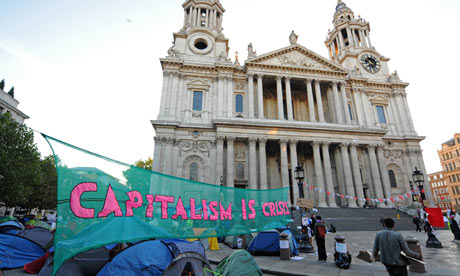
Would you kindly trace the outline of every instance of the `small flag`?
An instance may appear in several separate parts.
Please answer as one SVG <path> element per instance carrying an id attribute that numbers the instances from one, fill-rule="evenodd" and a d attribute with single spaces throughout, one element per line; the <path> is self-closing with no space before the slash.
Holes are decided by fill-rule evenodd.
<path id="1" fill-rule="evenodd" d="M 390 198 L 390 199 L 393 203 L 395 201 L 394 198 Z"/>
<path id="2" fill-rule="evenodd" d="M 399 196 L 400 199 L 403 200 L 404 200 L 404 197 L 403 196 Z"/>
<path id="3" fill-rule="evenodd" d="M 341 196 L 340 194 L 341 198 L 342 198 L 346 197 L 342 194 Z"/>
<path id="4" fill-rule="evenodd" d="M 328 196 L 332 193 L 328 191 L 327 194 Z"/>

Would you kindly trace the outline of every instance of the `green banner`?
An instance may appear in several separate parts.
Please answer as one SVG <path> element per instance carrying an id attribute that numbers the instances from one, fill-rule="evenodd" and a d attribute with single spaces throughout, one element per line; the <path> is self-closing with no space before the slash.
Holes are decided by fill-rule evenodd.
<path id="1" fill-rule="evenodd" d="M 216 185 L 201 183 L 157 173 L 132 166 L 89 152 L 43 134 L 53 150 L 58 174 L 58 186 L 57 227 L 55 237 L 54 274 L 64 261 L 81 252 L 109 244 L 144 240 L 155 238 L 198 238 L 237 235 L 271 229 L 290 223 L 290 211 L 288 207 L 288 188 L 268 190 L 255 190 L 231 188 Z"/>

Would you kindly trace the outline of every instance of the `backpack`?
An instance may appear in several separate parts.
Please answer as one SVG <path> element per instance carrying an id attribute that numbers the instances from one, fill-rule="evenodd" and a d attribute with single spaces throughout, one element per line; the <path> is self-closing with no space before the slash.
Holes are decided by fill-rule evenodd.
<path id="1" fill-rule="evenodd" d="M 327 237 L 326 236 L 326 229 L 324 225 L 323 224 L 319 224 L 317 225 L 318 237 L 323 238 Z"/>

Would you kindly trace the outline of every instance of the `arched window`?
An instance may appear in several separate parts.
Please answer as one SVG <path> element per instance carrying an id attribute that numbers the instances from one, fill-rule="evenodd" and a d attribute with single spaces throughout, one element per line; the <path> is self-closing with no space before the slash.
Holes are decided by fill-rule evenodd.
<path id="1" fill-rule="evenodd" d="M 396 188 L 397 186 L 397 184 L 394 172 L 393 170 L 389 170 L 388 172 L 390 181 L 391 187 Z"/>
<path id="2" fill-rule="evenodd" d="M 237 113 L 243 113 L 243 96 L 241 94 L 237 94 L 236 96 L 235 103 L 235 108 Z"/>
<path id="3" fill-rule="evenodd" d="M 236 170 L 236 179 L 240 180 L 244 180 L 244 176 L 245 172 L 244 164 L 242 163 L 237 163 Z"/>
<path id="4" fill-rule="evenodd" d="M 192 163 L 190 166 L 190 172 L 189 179 L 194 181 L 198 181 L 198 164 L 196 163 Z"/>

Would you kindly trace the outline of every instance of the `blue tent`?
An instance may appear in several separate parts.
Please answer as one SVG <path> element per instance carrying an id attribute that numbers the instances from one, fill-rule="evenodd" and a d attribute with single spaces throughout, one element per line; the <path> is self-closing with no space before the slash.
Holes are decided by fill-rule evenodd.
<path id="1" fill-rule="evenodd" d="M 140 242 L 124 250 L 114 257 L 112 261 L 106 264 L 96 276 L 122 276 L 126 275 L 147 276 L 157 275 L 161 276 L 163 272 L 172 261 L 173 257 L 172 253 L 169 247 L 159 240 L 152 240 L 150 241 Z"/>
<path id="2" fill-rule="evenodd" d="M 1 223 L 0 224 L 0 233 L 8 233 L 15 234 L 19 231 L 23 229 L 24 229 L 24 227 L 19 221 L 15 220 L 11 220 Z"/>
<path id="3" fill-rule="evenodd" d="M 276 230 L 270 230 L 268 231 L 259 232 L 257 236 L 252 240 L 248 247 L 247 251 L 252 254 L 265 255 L 280 255 L 280 233 Z M 298 244 L 289 229 L 285 228 L 286 229 L 280 229 L 281 233 L 287 233 L 291 251 L 291 255 L 298 255 Z"/>
<path id="4" fill-rule="evenodd" d="M 4 269 L 19 268 L 24 266 L 24 264 L 31 262 L 35 260 L 45 254 L 46 252 L 40 245 L 24 237 L 14 235 L 10 234 L 0 234 L 0 269 Z"/>

